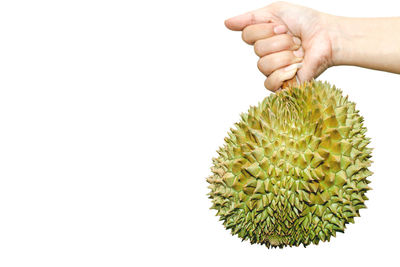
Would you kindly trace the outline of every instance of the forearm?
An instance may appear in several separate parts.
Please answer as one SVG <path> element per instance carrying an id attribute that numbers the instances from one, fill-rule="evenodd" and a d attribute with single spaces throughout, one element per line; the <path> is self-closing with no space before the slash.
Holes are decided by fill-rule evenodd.
<path id="1" fill-rule="evenodd" d="M 332 61 L 333 65 L 353 65 L 373 69 L 396 73 L 400 73 L 400 17 L 392 18 L 348 18 L 344 17 L 328 16 L 329 29 L 332 46 Z"/>

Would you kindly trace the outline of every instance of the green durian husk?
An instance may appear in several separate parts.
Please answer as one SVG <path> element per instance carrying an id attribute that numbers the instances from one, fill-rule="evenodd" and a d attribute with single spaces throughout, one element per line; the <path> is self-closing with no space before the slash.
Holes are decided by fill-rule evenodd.
<path id="1" fill-rule="evenodd" d="M 363 118 L 355 108 L 355 104 L 342 95 L 342 91 L 325 82 L 313 81 L 297 85 L 293 85 L 267 97 L 257 106 L 250 108 L 247 113 L 241 115 L 241 119 L 230 131 L 225 139 L 225 144 L 217 151 L 219 156 L 213 159 L 212 174 L 208 179 L 212 205 L 224 226 L 241 239 L 271 247 L 279 247 L 317 244 L 321 241 L 327 241 L 338 232 L 344 232 L 347 223 L 354 222 L 354 218 L 359 216 L 359 210 L 365 208 L 366 192 L 370 190 L 368 178 L 372 173 L 369 169 L 372 149 L 367 147 L 371 140 L 365 136 L 366 129 L 363 125 Z"/>

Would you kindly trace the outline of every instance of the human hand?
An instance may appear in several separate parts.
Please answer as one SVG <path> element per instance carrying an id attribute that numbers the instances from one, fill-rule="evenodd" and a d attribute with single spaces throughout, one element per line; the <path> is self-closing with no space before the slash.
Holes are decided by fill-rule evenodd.
<path id="1" fill-rule="evenodd" d="M 254 46 L 255 53 L 260 57 L 257 65 L 259 69 L 264 75 L 268 76 L 264 84 L 266 88 L 272 91 L 278 90 L 282 85 L 284 81 L 293 78 L 296 74 L 300 82 L 307 81 L 318 76 L 329 67 L 333 65 L 332 39 L 329 33 L 330 23 L 330 15 L 322 13 L 312 9 L 284 2 L 276 2 L 263 8 L 240 15 L 229 19 L 225 21 L 226 28 L 236 31 L 242 31 L 242 39 L 247 43 Z"/>

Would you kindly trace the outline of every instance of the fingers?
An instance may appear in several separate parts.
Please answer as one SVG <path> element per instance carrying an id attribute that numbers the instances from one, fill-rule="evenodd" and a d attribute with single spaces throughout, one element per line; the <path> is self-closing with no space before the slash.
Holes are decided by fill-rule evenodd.
<path id="1" fill-rule="evenodd" d="M 225 26 L 229 29 L 235 31 L 240 31 L 244 29 L 246 27 L 253 24 L 262 23 L 267 23 L 272 21 L 265 8 L 262 8 L 257 10 L 253 11 L 227 19 L 225 22 Z"/>
<path id="2" fill-rule="evenodd" d="M 274 92 L 282 86 L 283 82 L 292 78 L 296 75 L 297 70 L 301 67 L 304 54 L 300 39 L 291 35 L 288 31 L 287 26 L 279 22 L 279 20 L 273 19 L 268 10 L 269 6 L 261 9 L 246 13 L 229 19 L 225 21 L 226 28 L 237 31 L 242 31 L 242 38 L 247 44 L 254 45 L 254 51 L 260 58 L 257 64 L 260 71 L 269 78 L 264 83 L 266 88 Z"/>
<path id="3" fill-rule="evenodd" d="M 264 39 L 269 38 L 277 34 L 279 34 L 287 32 L 287 30 L 286 26 L 282 25 L 278 25 L 274 23 L 261 23 L 259 24 L 251 25 L 243 29 L 242 34 L 242 40 L 251 45 L 255 43 L 257 41 L 261 39 Z"/>
<path id="4" fill-rule="evenodd" d="M 225 20 L 225 26 L 229 29 L 235 31 L 240 31 L 246 27 L 256 21 L 255 20 L 254 14 L 253 14 L 249 12 L 238 16 L 233 17 L 229 19 Z"/>
<path id="5" fill-rule="evenodd" d="M 262 73 L 267 76 L 269 75 L 276 70 L 295 63 L 299 63 L 303 60 L 302 59 L 301 57 L 296 57 L 293 51 L 283 51 L 275 53 L 260 58 L 257 64 L 257 66 Z"/>
<path id="6" fill-rule="evenodd" d="M 276 34 L 276 25 L 274 26 L 270 24 L 259 24 L 257 25 L 252 25 L 245 28 L 243 37 L 244 41 L 250 44 L 254 44 L 254 51 L 260 58 L 257 65 L 261 72 L 268 77 L 264 84 L 267 89 L 275 92 L 282 86 L 283 82 L 292 78 L 296 75 L 297 68 L 301 68 L 304 55 L 304 51 L 301 45 L 301 41 L 300 39 L 289 34 Z M 250 29 L 249 30 L 245 32 L 246 29 Z"/>
<path id="7" fill-rule="evenodd" d="M 266 39 L 257 40 L 254 44 L 254 50 L 256 54 L 260 57 L 273 53 L 278 52 L 285 50 L 291 50 L 291 51 L 299 49 L 301 44 L 301 40 L 299 38 L 292 36 L 288 34 L 279 34 L 281 35 L 276 35 Z"/>
<path id="8" fill-rule="evenodd" d="M 302 63 L 296 63 L 287 67 L 279 69 L 271 73 L 266 80 L 265 79 L 264 85 L 267 89 L 273 92 L 275 92 L 279 89 L 280 89 L 284 81 L 291 79 L 295 76 L 298 69 L 302 67 Z"/>

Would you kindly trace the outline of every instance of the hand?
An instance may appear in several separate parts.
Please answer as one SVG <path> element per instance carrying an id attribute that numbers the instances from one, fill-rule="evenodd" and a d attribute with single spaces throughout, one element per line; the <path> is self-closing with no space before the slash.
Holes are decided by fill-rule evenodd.
<path id="1" fill-rule="evenodd" d="M 332 43 L 329 31 L 330 16 L 312 9 L 284 2 L 277 2 L 263 8 L 240 15 L 229 19 L 225 21 L 226 28 L 236 31 L 242 31 L 242 37 L 245 42 L 254 46 L 255 53 L 260 57 L 257 65 L 260 71 L 268 77 L 264 84 L 266 88 L 272 91 L 278 90 L 284 81 L 293 78 L 296 74 L 300 82 L 307 81 L 318 76 L 329 67 L 333 65 Z"/>

